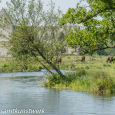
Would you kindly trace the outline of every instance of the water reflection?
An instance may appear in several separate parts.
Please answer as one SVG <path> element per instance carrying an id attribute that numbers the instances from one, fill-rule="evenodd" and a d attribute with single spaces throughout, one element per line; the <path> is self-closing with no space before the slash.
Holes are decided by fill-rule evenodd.
<path id="1" fill-rule="evenodd" d="M 22 77 L 24 76 L 10 77 L 12 76 L 8 77 L 0 77 L 0 109 L 16 109 L 14 108 L 23 109 L 40 109 L 44 108 L 45 112 L 44 114 L 51 115 L 60 115 L 58 114 L 65 115 L 106 115 L 113 115 L 115 112 L 115 96 L 113 95 L 98 95 L 90 93 L 79 92 L 75 92 L 70 90 L 58 90 L 45 88 L 40 86 L 40 81 L 45 77 L 41 76 L 28 76 Z M 13 115 L 9 113 L 5 115 Z M 22 113 L 22 114 L 19 115 L 27 115 Z M 30 115 L 36 115 L 34 113 Z"/>

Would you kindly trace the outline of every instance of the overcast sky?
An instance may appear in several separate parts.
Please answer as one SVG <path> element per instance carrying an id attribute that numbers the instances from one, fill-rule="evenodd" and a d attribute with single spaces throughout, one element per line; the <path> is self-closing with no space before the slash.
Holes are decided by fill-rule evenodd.
<path id="1" fill-rule="evenodd" d="M 56 10 L 58 7 L 59 6 L 61 10 L 62 10 L 64 14 L 67 12 L 68 8 L 75 8 L 77 3 L 79 3 L 80 0 L 52 0 L 55 4 Z M 10 2 L 10 0 L 2 0 L 2 2 L 0 4 L 0 9 L 1 9 L 3 8 L 1 7 L 6 8 L 6 1 Z M 44 8 L 47 9 L 46 3 L 47 5 L 48 3 L 48 2 L 52 1 L 50 0 L 42 0 L 40 1 L 44 2 Z M 87 0 L 83 0 L 83 2 L 82 2 L 84 5 L 88 3 L 84 2 Z"/>

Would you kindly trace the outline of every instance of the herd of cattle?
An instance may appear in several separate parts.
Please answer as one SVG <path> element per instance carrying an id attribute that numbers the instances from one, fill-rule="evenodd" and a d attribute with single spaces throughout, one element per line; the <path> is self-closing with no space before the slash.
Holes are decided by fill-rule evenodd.
<path id="1" fill-rule="evenodd" d="M 109 56 L 109 58 L 108 56 L 106 62 L 110 62 L 110 63 L 115 61 L 115 59 L 114 58 Z M 82 56 L 81 58 L 81 62 L 85 61 L 85 56 Z"/>
<path id="2" fill-rule="evenodd" d="M 115 59 L 114 58 L 109 56 L 109 58 L 108 56 L 106 61 L 107 63 L 110 62 L 110 63 L 115 61 Z M 83 62 L 85 62 L 85 56 L 82 56 L 80 61 Z M 57 62 L 61 64 L 62 59 L 61 58 L 57 58 Z M 75 60 L 74 62 L 76 62 Z"/>
<path id="3" fill-rule="evenodd" d="M 114 58 L 109 56 L 109 58 L 108 56 L 106 62 L 110 62 L 110 63 L 115 61 L 115 59 Z M 85 56 L 82 56 L 81 58 L 81 62 L 85 61 Z"/>

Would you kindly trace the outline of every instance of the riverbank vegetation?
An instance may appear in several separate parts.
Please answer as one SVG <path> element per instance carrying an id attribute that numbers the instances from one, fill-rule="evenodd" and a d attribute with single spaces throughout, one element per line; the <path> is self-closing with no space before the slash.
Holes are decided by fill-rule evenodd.
<path id="1" fill-rule="evenodd" d="M 107 63 L 105 59 L 106 59 L 106 56 L 98 56 L 94 58 L 87 56 L 87 58 L 86 59 L 90 58 L 93 61 L 85 60 L 87 61 L 84 63 L 78 62 L 74 64 L 73 65 L 73 71 L 66 72 L 66 77 L 65 79 L 61 78 L 60 77 L 59 75 L 55 74 L 52 76 L 54 77 L 50 76 L 48 77 L 48 81 L 44 83 L 43 82 L 43 86 L 57 89 L 67 89 L 77 91 L 89 92 L 100 93 L 115 93 L 115 75 L 114 77 L 115 71 L 114 64 Z M 74 58 L 72 57 L 71 57 L 69 58 Z"/>
<path id="2" fill-rule="evenodd" d="M 39 63 L 32 58 L 27 60 L 25 61 L 27 62 L 25 62 L 21 60 L 17 60 L 14 58 L 0 58 L 0 63 L 1 61 L 0 66 L 0 72 L 4 73 L 15 72 L 34 72 L 32 71 L 36 72 L 34 71 L 40 71 L 41 67 Z"/>
<path id="3" fill-rule="evenodd" d="M 51 76 L 48 77 L 48 82 L 43 83 L 44 86 L 47 87 L 58 89 L 67 89 L 75 91 L 91 92 L 98 93 L 115 93 L 115 81 L 114 77 L 113 77 L 105 71 L 97 70 L 90 70 L 86 71 L 86 69 L 80 69 L 74 72 L 67 72 L 66 75 L 66 79 L 64 79 L 60 78 L 60 76 L 56 74 L 53 77 Z"/>

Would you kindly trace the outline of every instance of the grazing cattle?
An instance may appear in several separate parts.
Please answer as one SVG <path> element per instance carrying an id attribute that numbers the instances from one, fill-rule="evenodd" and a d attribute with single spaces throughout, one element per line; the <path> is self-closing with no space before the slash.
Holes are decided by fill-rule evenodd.
<path id="1" fill-rule="evenodd" d="M 61 64 L 62 59 L 61 58 L 57 58 L 57 62 Z"/>
<path id="2" fill-rule="evenodd" d="M 111 62 L 110 63 L 114 60 L 110 57 L 107 57 L 107 62 Z"/>
<path id="3" fill-rule="evenodd" d="M 85 56 L 82 56 L 81 58 L 81 62 L 85 61 Z"/>
<path id="4" fill-rule="evenodd" d="M 115 58 L 113 57 L 107 57 L 107 63 L 109 60 L 110 64 L 112 61 L 114 63 L 115 62 Z"/>

